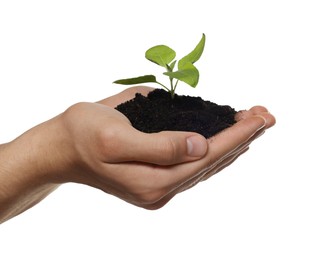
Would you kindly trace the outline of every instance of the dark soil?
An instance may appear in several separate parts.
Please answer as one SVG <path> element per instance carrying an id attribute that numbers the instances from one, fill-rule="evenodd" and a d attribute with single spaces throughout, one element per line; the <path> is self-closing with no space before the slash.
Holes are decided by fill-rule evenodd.
<path id="1" fill-rule="evenodd" d="M 209 101 L 205 101 L 199 97 L 195 97 L 176 95 L 173 100 L 167 91 L 160 89 L 156 89 L 149 93 L 147 97 L 140 94 L 136 94 L 135 98 L 119 105 L 115 108 L 125 115 L 130 121 L 135 128 L 143 132 L 150 133 L 158 132 L 167 130 L 174 131 L 187 131 L 196 132 L 203 135 L 206 139 L 231 126 L 236 122 L 234 118 L 236 110 L 227 105 L 218 105 Z"/>

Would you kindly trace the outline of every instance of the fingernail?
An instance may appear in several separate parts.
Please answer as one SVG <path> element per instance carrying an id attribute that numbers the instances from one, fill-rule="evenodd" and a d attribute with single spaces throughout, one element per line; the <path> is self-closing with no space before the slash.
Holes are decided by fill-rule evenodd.
<path id="1" fill-rule="evenodd" d="M 200 157 L 204 155 L 205 155 L 206 152 L 208 147 L 206 139 L 202 136 L 198 135 L 194 135 L 187 138 L 187 152 L 189 156 L 196 157 Z"/>

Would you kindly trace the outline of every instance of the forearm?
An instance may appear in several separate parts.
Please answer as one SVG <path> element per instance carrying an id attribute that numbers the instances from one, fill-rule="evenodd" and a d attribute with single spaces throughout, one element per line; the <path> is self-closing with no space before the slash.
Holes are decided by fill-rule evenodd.
<path id="1" fill-rule="evenodd" d="M 44 198 L 55 189 L 59 186 L 60 182 L 55 179 L 56 172 L 61 170 L 57 168 L 60 164 L 58 161 L 59 157 L 56 153 L 56 149 L 61 135 L 56 128 L 57 119 L 53 119 L 28 131 L 16 139 L 9 143 L 0 145 L 0 223 L 1 223 L 19 214 L 33 206 Z"/>

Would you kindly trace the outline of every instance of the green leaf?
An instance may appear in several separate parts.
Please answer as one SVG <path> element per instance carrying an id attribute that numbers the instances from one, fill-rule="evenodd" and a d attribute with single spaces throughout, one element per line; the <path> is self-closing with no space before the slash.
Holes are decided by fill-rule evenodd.
<path id="1" fill-rule="evenodd" d="M 176 56 L 176 52 L 167 46 L 163 45 L 157 45 L 147 50 L 145 54 L 145 57 L 149 60 L 163 67 L 167 67 L 165 66 L 170 63 Z"/>
<path id="2" fill-rule="evenodd" d="M 172 72 L 174 68 L 177 61 L 175 59 L 169 66 L 171 70 Z"/>
<path id="3" fill-rule="evenodd" d="M 199 77 L 199 73 L 196 67 L 191 63 L 185 63 L 183 67 L 177 71 L 173 72 L 165 72 L 164 75 L 166 75 L 172 78 L 174 78 L 184 82 L 189 85 L 193 87 L 196 87 L 198 83 Z"/>
<path id="4" fill-rule="evenodd" d="M 157 83 L 156 78 L 154 75 L 147 75 L 139 77 L 124 79 L 122 79 L 114 81 L 113 83 L 125 85 L 129 85 L 145 83 Z"/>
<path id="5" fill-rule="evenodd" d="M 205 44 L 205 34 L 203 34 L 201 39 L 199 43 L 197 45 L 194 50 L 180 60 L 179 60 L 178 64 L 178 68 L 179 70 L 183 68 L 186 63 L 192 63 L 192 64 L 199 60 L 203 52 Z"/>

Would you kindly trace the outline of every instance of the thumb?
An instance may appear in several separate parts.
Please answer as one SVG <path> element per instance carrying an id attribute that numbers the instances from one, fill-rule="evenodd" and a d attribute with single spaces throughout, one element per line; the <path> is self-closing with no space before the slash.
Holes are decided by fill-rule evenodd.
<path id="1" fill-rule="evenodd" d="M 116 159 L 119 161 L 135 161 L 151 163 L 159 165 L 171 165 L 189 161 L 197 160 L 205 155 L 208 148 L 208 144 L 206 140 L 203 136 L 196 133 L 172 131 L 165 131 L 157 133 L 153 133 L 149 134 L 138 131 L 134 129 L 130 135 L 126 135 L 125 140 L 120 140 L 122 149 L 117 154 Z"/>

